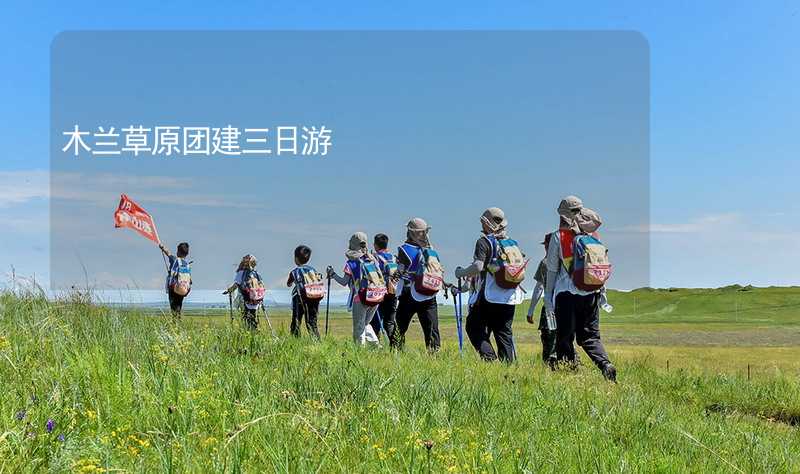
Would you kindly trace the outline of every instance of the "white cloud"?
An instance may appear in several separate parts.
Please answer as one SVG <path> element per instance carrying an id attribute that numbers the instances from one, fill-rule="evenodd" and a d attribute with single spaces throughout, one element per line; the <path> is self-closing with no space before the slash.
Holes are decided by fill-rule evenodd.
<path id="1" fill-rule="evenodd" d="M 144 176 L 103 173 L 94 174 L 76 173 L 57 173 L 52 187 L 50 182 L 51 174 L 46 170 L 32 169 L 34 170 L 0 171 L 0 208 L 27 203 L 38 199 L 45 200 L 50 198 L 86 202 L 105 207 L 112 205 L 122 191 L 130 193 L 132 198 L 139 202 L 206 207 L 220 207 L 250 209 L 259 209 L 263 207 L 260 203 L 251 199 L 229 195 L 213 195 L 205 191 L 193 193 L 193 189 L 202 189 L 194 179 L 182 177 L 151 175 Z"/>
<path id="2" fill-rule="evenodd" d="M 0 171 L 0 207 L 7 207 L 12 205 L 25 203 L 35 199 L 47 199 L 49 196 L 49 172 L 42 170 L 24 170 L 22 171 Z"/>
<path id="3" fill-rule="evenodd" d="M 742 216 L 738 213 L 721 213 L 697 217 L 681 223 L 657 223 L 643 224 L 616 229 L 611 229 L 610 232 L 630 232 L 643 233 L 666 234 L 686 234 L 690 233 L 695 234 L 700 233 L 717 232 L 721 227 L 725 227 L 739 223 Z"/>
<path id="4" fill-rule="evenodd" d="M 49 232 L 49 222 L 45 214 L 37 214 L 24 217 L 18 217 L 0 216 L 0 227 L 19 232 L 32 233 Z"/>

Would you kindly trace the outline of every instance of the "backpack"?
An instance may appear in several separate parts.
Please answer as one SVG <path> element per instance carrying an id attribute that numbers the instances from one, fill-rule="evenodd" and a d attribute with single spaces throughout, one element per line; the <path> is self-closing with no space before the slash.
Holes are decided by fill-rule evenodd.
<path id="1" fill-rule="evenodd" d="M 352 260 L 348 262 L 351 269 L 351 274 L 354 281 L 354 289 L 358 294 L 361 303 L 367 306 L 374 306 L 380 304 L 384 299 L 387 292 L 387 285 L 382 273 L 373 261 L 365 259 L 361 259 L 357 261 Z"/>
<path id="2" fill-rule="evenodd" d="M 243 272 L 242 283 L 239 288 L 240 292 L 247 303 L 252 304 L 261 304 L 264 298 L 266 290 L 261 278 L 257 271 L 248 269 Z"/>
<path id="3" fill-rule="evenodd" d="M 170 269 L 169 288 L 175 295 L 186 297 L 191 290 L 192 281 L 191 274 L 191 269 L 190 265 L 185 258 L 176 257 Z"/>
<path id="4" fill-rule="evenodd" d="M 326 292 L 324 284 L 323 275 L 315 270 L 314 268 L 308 265 L 302 265 L 295 270 L 294 279 L 297 286 L 299 295 L 306 300 L 317 301 L 323 299 Z"/>
<path id="5" fill-rule="evenodd" d="M 391 285 L 391 279 L 397 275 L 398 271 L 398 265 L 395 256 L 387 252 L 375 252 L 375 255 L 378 261 L 379 268 L 381 271 L 387 284 L 387 292 L 392 295 L 396 293 L 395 285 Z"/>
<path id="6" fill-rule="evenodd" d="M 525 271 L 530 259 L 526 260 L 516 241 L 510 238 L 502 239 L 498 239 L 493 236 L 485 236 L 492 246 L 492 257 L 486 270 L 493 275 L 495 282 L 500 288 L 507 289 L 514 289 L 520 286 L 525 277 Z"/>
<path id="7" fill-rule="evenodd" d="M 573 282 L 578 289 L 585 291 L 597 291 L 602 289 L 611 276 L 612 266 L 608 257 L 608 250 L 595 235 L 580 234 L 574 237 L 572 244 L 572 259 L 570 272 Z"/>
<path id="8" fill-rule="evenodd" d="M 419 293 L 426 296 L 432 296 L 438 293 L 443 287 L 444 270 L 441 264 L 438 253 L 434 250 L 430 248 L 423 248 L 418 252 L 416 269 L 414 281 L 415 290 Z"/>

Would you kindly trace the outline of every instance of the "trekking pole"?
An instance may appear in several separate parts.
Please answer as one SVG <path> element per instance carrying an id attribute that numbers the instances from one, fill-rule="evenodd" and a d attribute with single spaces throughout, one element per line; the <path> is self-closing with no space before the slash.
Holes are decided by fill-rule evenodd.
<path id="1" fill-rule="evenodd" d="M 327 282 L 326 305 L 325 328 L 325 334 L 327 338 L 329 327 L 329 316 L 330 300 L 331 278 L 330 274 L 328 271 Z"/>
<path id="2" fill-rule="evenodd" d="M 267 313 L 266 307 L 262 301 L 261 306 L 265 316 L 265 320 L 266 320 L 271 332 L 273 338 L 277 340 L 278 339 Z"/>
<path id="3" fill-rule="evenodd" d="M 381 316 L 380 318 L 380 313 L 379 308 L 376 308 L 376 311 L 373 317 L 374 318 L 378 318 L 378 334 L 376 335 L 379 341 L 382 341 L 383 337 L 382 335 L 383 331 L 383 322 Z"/>
<path id="4" fill-rule="evenodd" d="M 229 291 L 228 293 L 229 305 L 229 314 L 231 323 L 233 323 L 234 319 L 233 309 L 232 304 L 232 295 Z"/>
<path id="5" fill-rule="evenodd" d="M 456 318 L 457 328 L 459 347 L 459 352 L 462 357 L 463 355 L 463 339 L 462 316 L 462 299 L 461 297 L 462 279 L 458 277 L 457 296 L 454 296 L 454 304 L 456 308 Z"/>

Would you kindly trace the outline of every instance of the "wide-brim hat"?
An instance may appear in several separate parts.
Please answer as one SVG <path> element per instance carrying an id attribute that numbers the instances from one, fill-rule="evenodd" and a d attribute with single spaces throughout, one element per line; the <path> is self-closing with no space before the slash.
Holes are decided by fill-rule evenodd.
<path id="1" fill-rule="evenodd" d="M 424 232 L 430 230 L 431 228 L 423 218 L 415 217 L 410 220 L 407 224 L 407 229 L 411 231 L 418 232 Z"/>
<path id="2" fill-rule="evenodd" d="M 352 259 L 358 259 L 366 253 L 367 249 L 367 242 L 368 238 L 366 233 L 362 232 L 356 232 L 351 236 L 349 240 L 348 249 L 345 253 L 346 257 Z"/>
<path id="3" fill-rule="evenodd" d="M 504 229 L 508 223 L 503 210 L 499 208 L 495 207 L 490 207 L 484 211 L 481 217 L 481 221 L 486 224 L 493 229 Z"/>

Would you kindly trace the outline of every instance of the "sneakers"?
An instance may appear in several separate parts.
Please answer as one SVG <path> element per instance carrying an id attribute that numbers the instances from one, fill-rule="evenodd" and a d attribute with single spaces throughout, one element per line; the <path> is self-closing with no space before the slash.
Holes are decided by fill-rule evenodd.
<path id="1" fill-rule="evenodd" d="M 617 371 L 615 367 L 610 363 L 606 365 L 602 370 L 602 374 L 605 379 L 613 383 L 617 383 Z"/>

